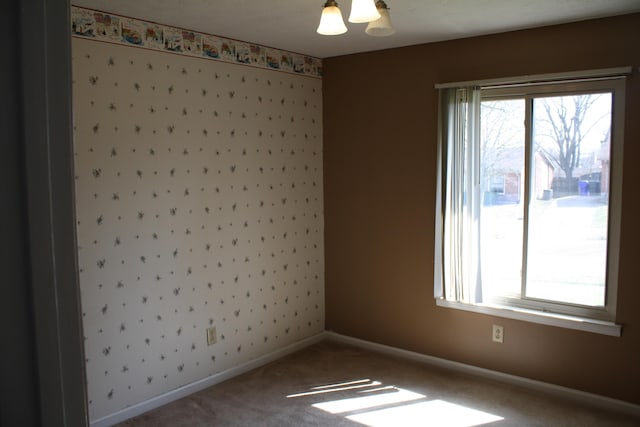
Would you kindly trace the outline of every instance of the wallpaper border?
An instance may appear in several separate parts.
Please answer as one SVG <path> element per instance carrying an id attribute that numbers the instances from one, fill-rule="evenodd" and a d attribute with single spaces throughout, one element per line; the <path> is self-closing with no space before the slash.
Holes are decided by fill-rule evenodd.
<path id="1" fill-rule="evenodd" d="M 224 62 L 244 65 L 322 79 L 323 72 L 321 59 L 305 55 L 213 35 L 122 16 L 72 5 L 70 9 L 71 36 L 142 48 Z"/>

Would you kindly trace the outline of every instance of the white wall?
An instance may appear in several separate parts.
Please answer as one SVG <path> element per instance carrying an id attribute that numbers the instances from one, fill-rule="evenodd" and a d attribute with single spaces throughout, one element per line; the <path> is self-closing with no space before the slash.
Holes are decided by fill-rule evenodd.
<path id="1" fill-rule="evenodd" d="M 321 79 L 90 40 L 73 38 L 73 53 L 76 196 L 81 291 L 90 413 L 93 420 L 242 363 L 324 330 L 324 295 Z M 216 325 L 219 343 L 207 347 L 205 329 Z"/>

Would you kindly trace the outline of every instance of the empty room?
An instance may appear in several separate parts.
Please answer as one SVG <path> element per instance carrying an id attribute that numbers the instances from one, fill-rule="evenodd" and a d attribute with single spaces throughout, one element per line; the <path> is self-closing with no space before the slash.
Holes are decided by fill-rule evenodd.
<path id="1" fill-rule="evenodd" d="M 82 0 L 53 6 L 43 1 L 16 3 L 3 17 L 9 59 L 3 84 L 4 181 L 17 184 L 3 196 L 7 203 L 3 248 L 8 287 L 2 310 L 7 346 L 2 352 L 2 425 L 180 426 L 309 425 L 374 426 L 631 426 L 640 424 L 640 296 L 635 240 L 640 239 L 636 195 L 640 172 L 633 165 L 640 136 L 640 3 L 634 0 L 496 1 L 374 0 L 252 2 L 227 0 L 175 1 Z"/>

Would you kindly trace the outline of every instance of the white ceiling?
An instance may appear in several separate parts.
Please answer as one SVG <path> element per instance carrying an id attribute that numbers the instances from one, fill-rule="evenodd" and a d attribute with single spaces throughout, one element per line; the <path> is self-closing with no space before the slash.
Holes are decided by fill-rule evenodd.
<path id="1" fill-rule="evenodd" d="M 364 32 L 366 25 L 346 23 L 349 29 L 347 33 L 339 36 L 320 36 L 316 32 L 324 0 L 83 0 L 72 0 L 75 5 L 240 40 L 323 58 L 348 54 L 473 36 L 630 13 L 640 11 L 640 0 L 387 0 L 396 34 L 383 38 L 367 36 Z M 337 0 L 346 22 L 351 6 L 351 0 Z"/>

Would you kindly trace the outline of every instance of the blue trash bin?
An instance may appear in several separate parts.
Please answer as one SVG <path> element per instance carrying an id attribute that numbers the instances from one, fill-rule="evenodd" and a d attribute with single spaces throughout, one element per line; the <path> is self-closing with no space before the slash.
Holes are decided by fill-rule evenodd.
<path id="1" fill-rule="evenodd" d="M 589 183 L 590 182 L 581 180 L 581 181 L 578 182 L 579 195 L 584 196 L 588 195 L 589 185 Z"/>

